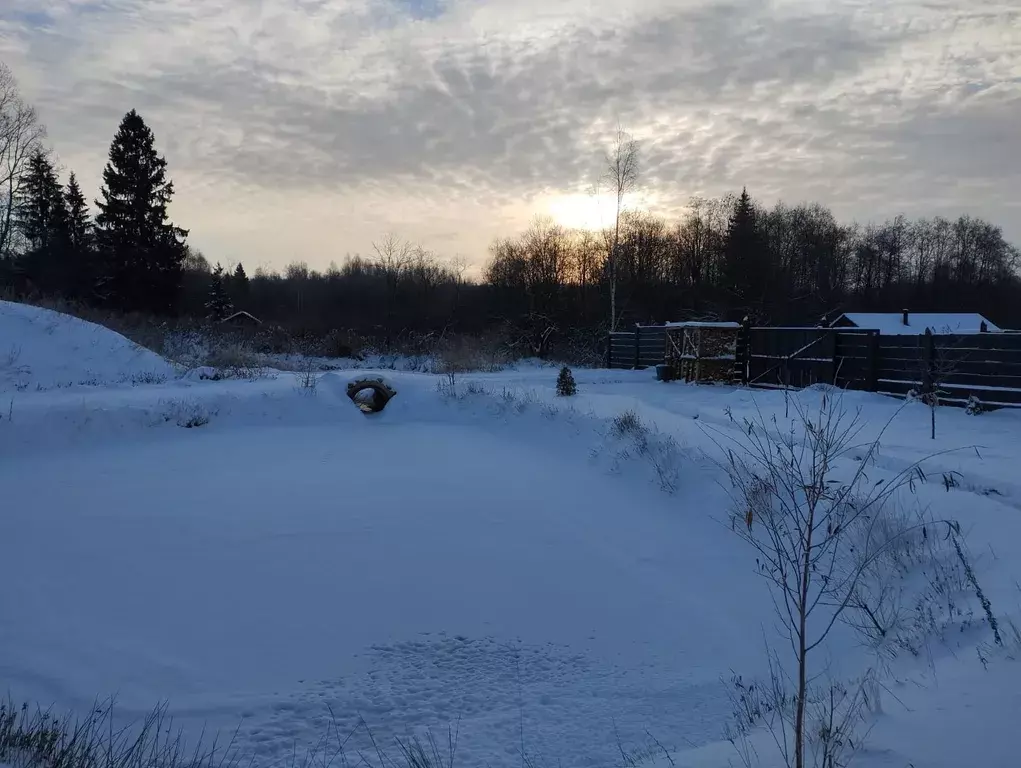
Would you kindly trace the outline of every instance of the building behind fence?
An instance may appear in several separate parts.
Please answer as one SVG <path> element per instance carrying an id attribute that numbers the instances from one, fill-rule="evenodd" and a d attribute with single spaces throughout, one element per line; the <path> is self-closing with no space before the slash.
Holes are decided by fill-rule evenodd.
<path id="1" fill-rule="evenodd" d="M 1021 407 L 1021 333 L 1008 332 L 969 334 L 880 335 L 878 331 L 841 328 L 789 328 L 753 327 L 745 323 L 739 331 L 731 379 L 732 383 L 768 388 L 800 388 L 818 383 L 903 397 L 912 391 L 922 394 L 934 391 L 943 402 L 964 404 L 973 395 L 986 405 Z M 636 326 L 631 330 L 611 333 L 608 341 L 607 366 L 622 369 L 648 368 L 667 362 L 667 326 Z"/>

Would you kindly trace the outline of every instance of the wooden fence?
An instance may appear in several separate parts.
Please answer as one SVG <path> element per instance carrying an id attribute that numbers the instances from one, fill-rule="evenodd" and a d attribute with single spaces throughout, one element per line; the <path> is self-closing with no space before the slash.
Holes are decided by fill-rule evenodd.
<path id="1" fill-rule="evenodd" d="M 609 334 L 607 354 L 607 368 L 630 369 L 651 367 L 664 362 L 666 350 L 666 333 L 665 326 L 634 326 L 631 331 L 614 332 Z"/>
<path id="2" fill-rule="evenodd" d="M 958 335 L 884 336 L 869 330 L 815 328 L 744 327 L 739 336 L 734 383 L 770 388 L 800 388 L 817 383 L 900 396 L 913 390 L 920 393 L 936 392 L 943 402 L 964 404 L 972 394 L 987 405 L 1021 407 L 1021 333 L 989 333 Z M 612 368 L 644 368 L 664 362 L 666 340 L 664 326 L 641 326 L 629 331 L 612 333 L 608 342 L 607 365 Z"/>

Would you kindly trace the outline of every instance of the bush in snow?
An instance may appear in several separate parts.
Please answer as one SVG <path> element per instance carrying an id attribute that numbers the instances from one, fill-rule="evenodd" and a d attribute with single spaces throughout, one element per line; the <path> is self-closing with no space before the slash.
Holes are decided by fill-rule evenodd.
<path id="1" fill-rule="evenodd" d="M 616 435 L 621 437 L 631 434 L 637 435 L 645 432 L 647 429 L 635 411 L 631 409 L 624 411 L 613 419 L 612 426 L 612 430 Z"/>
<path id="2" fill-rule="evenodd" d="M 965 412 L 970 415 L 976 415 L 980 414 L 984 411 L 984 407 L 980 399 L 976 395 L 972 394 L 968 398 L 965 409 Z"/>
<path id="3" fill-rule="evenodd" d="M 620 461 L 636 457 L 645 461 L 654 469 L 661 490 L 671 494 L 676 491 L 680 471 L 682 455 L 680 446 L 672 436 L 661 432 L 654 427 L 644 424 L 635 411 L 628 409 L 617 416 L 611 421 L 609 429 L 610 437 L 624 442 L 625 446 L 617 451 L 615 460 Z"/>
<path id="4" fill-rule="evenodd" d="M 167 400 L 160 403 L 163 408 L 157 420 L 165 423 L 174 422 L 180 427 L 190 429 L 207 425 L 214 416 L 218 415 L 218 411 L 210 408 L 197 401 L 175 400 Z"/>
<path id="5" fill-rule="evenodd" d="M 316 393 L 319 381 L 319 375 L 317 367 L 313 358 L 308 357 L 303 360 L 299 370 L 296 373 L 296 385 L 299 390 L 307 394 L 312 395 Z"/>
<path id="6" fill-rule="evenodd" d="M 558 396 L 574 396 L 577 392 L 577 388 L 575 380 L 569 367 L 563 366 L 559 373 L 556 384 L 556 392 Z"/>

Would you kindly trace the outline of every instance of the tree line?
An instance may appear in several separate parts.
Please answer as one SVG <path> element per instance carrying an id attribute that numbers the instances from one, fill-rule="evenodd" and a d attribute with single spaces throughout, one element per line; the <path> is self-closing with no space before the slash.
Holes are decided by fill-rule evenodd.
<path id="1" fill-rule="evenodd" d="M 2 278 L 19 292 L 56 296 L 120 310 L 168 314 L 176 310 L 183 279 L 187 232 L 168 221 L 167 208 L 173 196 L 173 185 L 166 175 L 167 161 L 156 152 L 153 133 L 134 109 L 125 115 L 112 142 L 94 217 L 73 171 L 62 185 L 52 153 L 43 143 L 45 133 L 33 109 L 21 98 L 9 69 L 0 66 L 0 163 L 4 191 L 0 197 Z"/>
<path id="2" fill-rule="evenodd" d="M 526 351 L 542 355 L 571 340 L 598 344 L 608 327 L 682 319 L 751 319 L 762 324 L 806 324 L 849 310 L 982 311 L 1002 325 L 1021 328 L 1021 282 L 1018 277 L 1019 254 L 996 225 L 971 217 L 908 220 L 900 215 L 878 224 L 841 223 L 820 204 L 764 206 L 745 192 L 713 199 L 693 198 L 682 217 L 671 221 L 624 205 L 641 180 L 640 145 L 619 129 L 602 168 L 603 191 L 616 197 L 614 224 L 602 231 L 572 230 L 540 216 L 522 233 L 493 242 L 481 277 L 468 279 L 465 261 L 447 260 L 407 240 L 388 235 L 374 244 L 372 254 L 350 257 L 322 272 L 297 261 L 280 271 L 246 272 L 243 264 L 213 265 L 187 242 L 188 232 L 169 221 L 168 208 L 175 191 L 151 130 L 134 110 L 125 115 L 112 141 L 98 198 L 91 207 L 73 172 L 64 181 L 35 110 L 20 96 L 13 75 L 0 63 L 0 283 L 21 296 L 56 296 L 118 311 L 219 320 L 242 309 L 266 323 L 319 334 L 342 328 L 392 345 L 413 336 L 495 333 Z"/>
<path id="3" fill-rule="evenodd" d="M 615 261 L 618 324 L 659 322 L 683 318 L 751 319 L 762 324 L 813 323 L 842 311 L 896 311 L 906 306 L 918 311 L 983 311 L 1015 327 L 1021 320 L 1017 305 L 1021 290 L 1018 278 L 1019 250 L 1006 241 L 999 227 L 965 215 L 953 221 L 940 217 L 910 221 L 901 215 L 880 224 L 840 224 L 826 207 L 816 204 L 759 206 L 746 191 L 737 196 L 691 200 L 686 215 L 673 223 L 641 211 L 623 211 L 618 229 Z M 505 311 L 583 318 L 584 324 L 606 320 L 606 283 L 613 233 L 570 232 L 547 219 L 537 219 L 525 234 L 496 243 L 484 279 L 498 291 Z"/>

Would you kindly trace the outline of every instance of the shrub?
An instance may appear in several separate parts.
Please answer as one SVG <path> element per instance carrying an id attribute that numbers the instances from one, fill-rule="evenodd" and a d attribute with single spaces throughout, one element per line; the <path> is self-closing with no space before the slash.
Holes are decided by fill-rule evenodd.
<path id="1" fill-rule="evenodd" d="M 982 402 L 976 395 L 972 394 L 968 398 L 965 409 L 965 412 L 970 415 L 976 415 L 981 414 L 984 410 Z"/>
<path id="2" fill-rule="evenodd" d="M 8 763 L 15 768 L 185 768 L 237 768 L 242 762 L 233 741 L 222 745 L 199 738 L 195 744 L 187 744 L 182 730 L 175 727 L 166 704 L 158 706 L 140 721 L 125 727 L 119 720 L 115 723 L 112 700 L 99 701 L 82 717 L 58 716 L 48 711 L 15 705 L 9 698 L 0 704 L 0 762 Z"/>
<path id="3" fill-rule="evenodd" d="M 157 422 L 175 422 L 179 427 L 190 429 L 201 427 L 210 423 L 211 419 L 219 413 L 217 409 L 211 409 L 197 401 L 171 399 L 159 402 L 163 410 L 157 415 Z"/>
<path id="4" fill-rule="evenodd" d="M 568 366 L 562 366 L 556 382 L 556 392 L 558 396 L 574 396 L 577 392 L 577 388 L 575 380 L 571 371 Z"/>
<path id="5" fill-rule="evenodd" d="M 624 411 L 614 418 L 612 424 L 612 430 L 615 435 L 622 437 L 631 434 L 640 434 L 646 432 L 647 429 L 636 412 L 632 408 Z"/>

